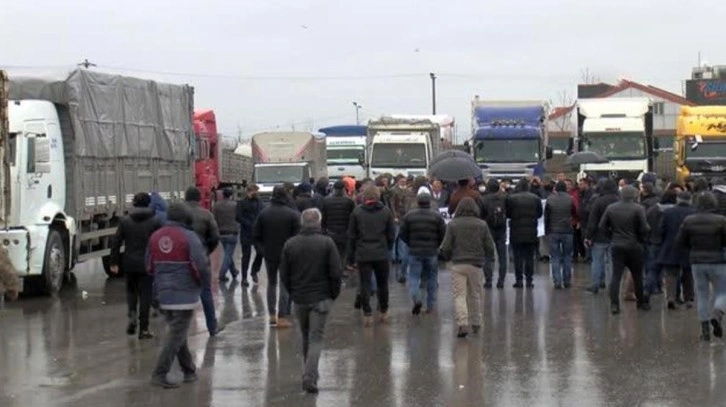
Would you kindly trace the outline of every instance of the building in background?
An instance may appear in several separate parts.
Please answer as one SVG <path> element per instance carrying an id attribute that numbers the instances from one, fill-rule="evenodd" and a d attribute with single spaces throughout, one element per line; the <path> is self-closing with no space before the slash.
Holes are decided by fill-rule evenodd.
<path id="1" fill-rule="evenodd" d="M 704 64 L 703 66 L 693 68 L 691 78 L 692 79 L 686 80 L 686 98 L 690 101 L 697 105 L 726 105 L 726 65 L 709 66 Z"/>

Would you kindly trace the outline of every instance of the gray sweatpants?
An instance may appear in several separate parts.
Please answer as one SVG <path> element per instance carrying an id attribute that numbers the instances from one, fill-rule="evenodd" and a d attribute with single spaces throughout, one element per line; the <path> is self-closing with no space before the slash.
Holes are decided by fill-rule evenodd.
<path id="1" fill-rule="evenodd" d="M 302 337 L 302 341 L 304 368 L 303 380 L 311 380 L 316 384 L 319 377 L 318 366 L 324 340 L 324 330 L 327 318 L 333 303 L 333 299 L 327 299 L 314 304 L 295 304 L 295 311 L 298 319 Z"/>

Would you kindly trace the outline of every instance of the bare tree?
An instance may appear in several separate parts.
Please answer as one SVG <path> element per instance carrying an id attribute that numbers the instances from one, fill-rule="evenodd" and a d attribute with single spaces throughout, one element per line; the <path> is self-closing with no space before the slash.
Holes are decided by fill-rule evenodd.
<path id="1" fill-rule="evenodd" d="M 584 67 L 586 68 L 581 69 L 581 80 L 582 84 L 595 84 L 600 82 L 600 77 L 595 75 L 594 73 L 590 71 L 589 67 Z"/>
<path id="2" fill-rule="evenodd" d="M 554 118 L 551 122 L 557 132 L 569 132 L 571 129 L 571 120 L 573 109 L 571 109 L 575 102 L 573 98 L 566 89 L 559 92 L 555 101 L 550 100 L 550 105 L 558 109 L 569 109 L 563 114 Z"/>

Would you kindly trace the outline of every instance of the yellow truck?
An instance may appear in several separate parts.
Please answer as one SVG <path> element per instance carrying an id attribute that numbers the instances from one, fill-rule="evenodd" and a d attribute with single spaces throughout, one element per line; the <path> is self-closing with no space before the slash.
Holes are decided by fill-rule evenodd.
<path id="1" fill-rule="evenodd" d="M 707 178 L 726 175 L 726 106 L 683 106 L 678 119 L 677 130 L 674 146 L 674 155 L 677 180 L 682 183 L 690 176 L 703 176 Z"/>

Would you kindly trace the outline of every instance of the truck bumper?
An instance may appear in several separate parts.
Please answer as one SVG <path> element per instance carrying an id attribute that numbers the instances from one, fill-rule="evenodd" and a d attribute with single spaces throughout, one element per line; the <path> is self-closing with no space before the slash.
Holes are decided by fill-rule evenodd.
<path id="1" fill-rule="evenodd" d="M 13 229 L 0 231 L 0 242 L 7 251 L 10 260 L 21 278 L 31 276 L 42 274 L 48 231 L 48 226 L 32 226 L 27 229 Z"/>

